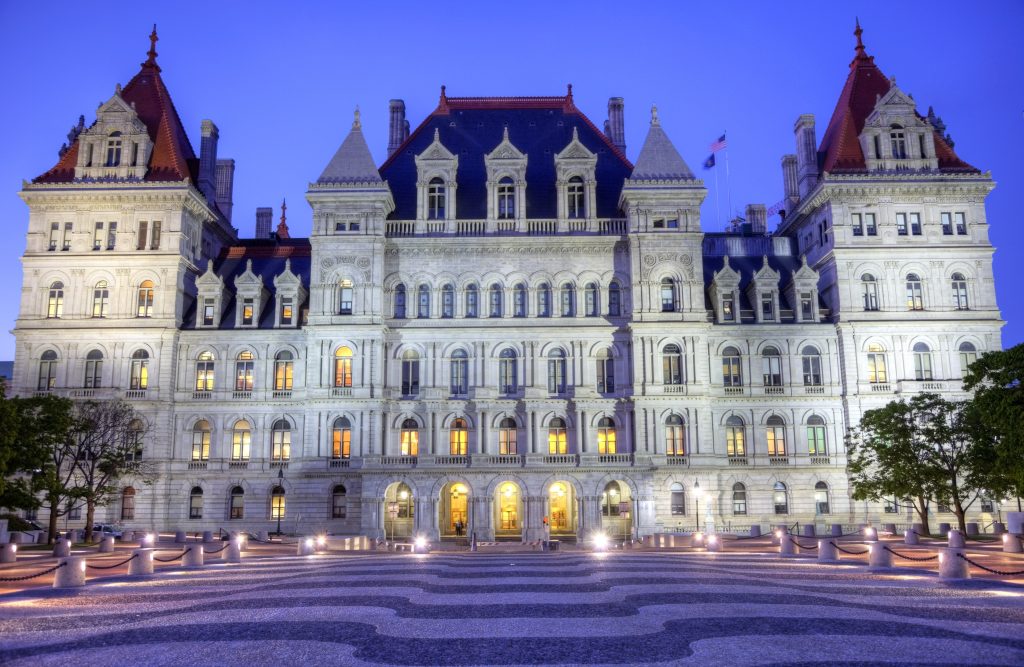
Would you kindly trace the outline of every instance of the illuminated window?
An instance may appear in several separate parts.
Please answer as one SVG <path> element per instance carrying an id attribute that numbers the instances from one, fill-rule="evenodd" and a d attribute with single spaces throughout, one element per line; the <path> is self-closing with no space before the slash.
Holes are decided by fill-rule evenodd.
<path id="1" fill-rule="evenodd" d="M 351 423 L 346 417 L 340 417 L 334 420 L 332 431 L 332 458 L 337 459 L 349 459 L 351 456 Z"/>
<path id="2" fill-rule="evenodd" d="M 279 486 L 275 486 L 272 490 L 271 495 L 271 519 L 281 519 L 285 518 L 286 512 L 286 508 L 285 491 L 283 487 Z"/>
<path id="3" fill-rule="evenodd" d="M 737 416 L 730 416 L 726 422 L 726 434 L 727 456 L 745 456 L 745 429 L 743 420 Z"/>
<path id="4" fill-rule="evenodd" d="M 745 485 L 738 482 L 732 486 L 732 495 L 733 515 L 747 515 L 747 495 Z"/>
<path id="5" fill-rule="evenodd" d="M 58 281 L 51 284 L 49 291 L 47 309 L 47 318 L 61 318 L 63 314 L 64 288 L 63 283 Z"/>
<path id="6" fill-rule="evenodd" d="M 671 344 L 664 347 L 662 351 L 663 384 L 668 385 L 679 385 L 683 384 L 682 366 L 682 359 L 680 347 L 674 344 Z"/>
<path id="7" fill-rule="evenodd" d="M 958 349 L 960 362 L 961 374 L 966 375 L 969 369 L 969 366 L 978 360 L 978 353 L 976 348 L 971 342 L 965 342 L 960 344 Z"/>
<path id="8" fill-rule="evenodd" d="M 549 454 L 567 454 L 567 439 L 566 424 L 564 420 L 560 418 L 554 418 L 549 422 L 548 429 L 548 450 Z"/>
<path id="9" fill-rule="evenodd" d="M 468 431 L 467 422 L 463 419 L 459 418 L 452 421 L 449 431 L 450 449 L 450 454 L 454 456 L 465 456 L 467 453 L 468 439 Z"/>
<path id="10" fill-rule="evenodd" d="M 666 420 L 665 424 L 666 454 L 670 456 L 682 456 L 686 454 L 685 423 L 683 419 L 677 415 L 671 415 Z"/>
<path id="11" fill-rule="evenodd" d="M 254 324 L 255 314 L 255 300 L 252 298 L 243 298 L 242 303 L 241 324 L 245 326 L 250 326 Z"/>
<path id="12" fill-rule="evenodd" d="M 194 425 L 192 435 L 192 444 L 191 461 L 207 461 L 209 458 L 209 453 L 211 437 L 211 428 L 209 422 L 205 420 L 200 420 Z"/>
<path id="13" fill-rule="evenodd" d="M 109 309 L 109 290 L 107 281 L 100 281 L 94 286 L 92 309 L 92 317 L 99 318 L 104 318 L 108 315 Z"/>
<path id="14" fill-rule="evenodd" d="M 352 386 L 352 360 L 353 354 L 351 349 L 346 346 L 341 346 L 335 351 L 334 370 L 334 386 L 347 388 Z"/>
<path id="15" fill-rule="evenodd" d="M 201 352 L 197 359 L 196 368 L 196 391 L 213 391 L 215 384 L 215 361 L 211 352 Z"/>
<path id="16" fill-rule="evenodd" d="M 287 350 L 283 350 L 278 352 L 275 358 L 274 369 L 274 391 L 289 391 L 293 389 L 294 367 L 293 354 Z"/>
<path id="17" fill-rule="evenodd" d="M 723 383 L 725 387 L 740 387 L 743 385 L 741 363 L 741 355 L 737 348 L 730 346 L 723 350 L 722 355 Z"/>
<path id="18" fill-rule="evenodd" d="M 137 297 L 137 317 L 144 318 L 148 318 L 153 315 L 154 295 L 154 286 L 153 282 L 149 280 L 145 280 L 140 284 Z"/>
<path id="19" fill-rule="evenodd" d="M 769 456 L 787 456 L 785 425 L 783 420 L 777 416 L 770 416 L 766 423 L 766 434 L 768 453 Z"/>
<path id="20" fill-rule="evenodd" d="M 917 274 L 909 273 L 906 278 L 907 310 L 923 310 L 923 304 L 922 285 L 921 280 Z"/>
<path id="21" fill-rule="evenodd" d="M 415 420 L 411 419 L 407 419 L 402 422 L 400 443 L 401 445 L 401 456 L 418 456 L 419 426 Z"/>
<path id="22" fill-rule="evenodd" d="M 132 390 L 144 390 L 148 388 L 148 366 L 149 356 L 147 351 L 143 350 L 136 350 L 132 355 L 130 379 L 130 384 L 129 388 Z"/>
<path id="23" fill-rule="evenodd" d="M 601 496 L 601 503 L 602 515 L 608 517 L 615 517 L 620 516 L 620 502 L 622 495 L 618 482 L 612 481 L 607 484 Z"/>
<path id="24" fill-rule="evenodd" d="M 773 497 L 774 513 L 777 515 L 783 515 L 788 514 L 788 497 L 787 488 L 785 484 L 781 482 L 775 482 L 773 489 Z"/>
<path id="25" fill-rule="evenodd" d="M 867 360 L 868 380 L 871 383 L 887 383 L 887 367 L 884 347 L 876 343 L 871 343 L 868 348 Z"/>
<path id="26" fill-rule="evenodd" d="M 251 428 L 250 423 L 246 420 L 239 420 L 235 422 L 232 431 L 232 460 L 239 461 L 245 461 L 249 460 L 251 451 Z"/>
<path id="27" fill-rule="evenodd" d="M 272 461 L 278 461 L 282 462 L 290 460 L 291 440 L 292 436 L 291 429 L 291 424 L 286 420 L 282 419 L 277 421 L 273 424 L 272 431 L 272 450 L 271 457 Z"/>
<path id="28" fill-rule="evenodd" d="M 813 415 L 807 419 L 806 428 L 809 454 L 813 456 L 823 456 L 827 455 L 827 449 L 825 423 L 823 419 L 817 415 Z"/>
<path id="29" fill-rule="evenodd" d="M 502 419 L 499 425 L 498 437 L 499 441 L 499 455 L 513 455 L 517 454 L 517 426 L 514 419 L 506 417 Z"/>
<path id="30" fill-rule="evenodd" d="M 235 392 L 241 392 L 252 391 L 254 386 L 254 355 L 249 351 L 244 351 L 239 353 L 236 359 L 236 371 Z"/>
<path id="31" fill-rule="evenodd" d="M 615 425 L 612 419 L 605 417 L 598 422 L 597 436 L 598 444 L 598 454 L 616 454 L 617 436 Z"/>

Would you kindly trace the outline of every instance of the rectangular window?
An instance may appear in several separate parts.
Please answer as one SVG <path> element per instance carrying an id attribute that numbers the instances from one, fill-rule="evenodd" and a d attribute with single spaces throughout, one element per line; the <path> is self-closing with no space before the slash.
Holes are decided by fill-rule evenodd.
<path id="1" fill-rule="evenodd" d="M 335 231 L 338 232 L 342 232 L 346 231 L 347 226 L 345 222 L 336 222 L 335 225 Z"/>
<path id="2" fill-rule="evenodd" d="M 899 235 L 908 235 L 907 217 L 907 213 L 896 213 L 896 221 L 897 231 Z"/>
<path id="3" fill-rule="evenodd" d="M 456 358 L 451 361 L 450 368 L 450 390 L 452 395 L 462 396 L 468 393 L 468 360 L 463 358 Z"/>
<path id="4" fill-rule="evenodd" d="M 801 321 L 813 321 L 813 293 L 809 292 L 804 292 L 800 294 L 800 305 Z"/>
<path id="5" fill-rule="evenodd" d="M 911 235 L 922 235 L 922 230 L 920 218 L 920 213 L 909 213 Z"/>
<path id="6" fill-rule="evenodd" d="M 60 231 L 60 223 L 55 222 L 51 224 L 48 251 L 56 251 L 59 241 Z"/>
<path id="7" fill-rule="evenodd" d="M 942 212 L 940 215 L 943 235 L 952 235 L 953 233 L 952 215 L 947 212 Z"/>
<path id="8" fill-rule="evenodd" d="M 678 219 L 666 219 L 666 227 L 670 229 L 678 229 L 679 224 L 678 223 Z"/>
<path id="9" fill-rule="evenodd" d="M 254 321 L 254 299 L 250 298 L 244 298 L 242 306 L 242 325 L 251 326 Z"/>
<path id="10" fill-rule="evenodd" d="M 566 383 L 565 376 L 566 364 L 563 358 L 549 359 L 548 364 L 548 391 L 552 394 L 563 394 L 566 390 Z"/>
<path id="11" fill-rule="evenodd" d="M 961 212 L 954 213 L 956 235 L 967 235 L 967 226 L 966 221 L 965 214 Z"/>
<path id="12" fill-rule="evenodd" d="M 661 229 L 665 228 L 665 220 L 663 219 L 657 219 L 653 220 L 653 228 L 657 229 Z"/>
<path id="13" fill-rule="evenodd" d="M 161 221 L 154 221 L 152 228 L 152 237 L 150 245 L 150 250 L 157 250 L 160 248 L 161 236 Z"/>
<path id="14" fill-rule="evenodd" d="M 866 233 L 869 236 L 877 236 L 877 230 L 876 217 L 874 213 L 868 213 L 864 215 L 865 219 Z"/>
<path id="15" fill-rule="evenodd" d="M 735 321 L 736 318 L 735 313 L 734 298 L 732 295 L 723 297 L 722 302 L 722 310 L 723 320 L 728 322 Z"/>
<path id="16" fill-rule="evenodd" d="M 854 236 L 862 236 L 864 233 L 863 223 L 861 214 L 852 214 L 852 231 Z"/>
<path id="17" fill-rule="evenodd" d="M 802 357 L 803 377 L 804 386 L 819 386 L 822 384 L 820 356 L 815 355 L 806 355 Z"/>
<path id="18" fill-rule="evenodd" d="M 96 251 L 101 249 L 102 245 L 103 230 L 104 224 L 103 222 L 96 222 L 95 225 L 93 244 L 92 250 Z"/>
<path id="19" fill-rule="evenodd" d="M 772 294 L 764 294 L 761 298 L 761 305 L 762 319 L 765 321 L 774 321 L 774 299 Z"/>
<path id="20" fill-rule="evenodd" d="M 203 302 L 203 318 L 202 322 L 204 326 L 214 326 L 214 299 L 210 298 L 206 298 Z"/>
<path id="21" fill-rule="evenodd" d="M 738 387 L 742 386 L 742 379 L 740 363 L 740 357 L 736 356 L 723 357 L 722 363 L 723 365 L 723 382 L 725 387 Z"/>
<path id="22" fill-rule="evenodd" d="M 113 250 L 116 245 L 116 240 L 117 222 L 109 222 L 108 226 L 107 241 L 106 250 Z"/>
<path id="23" fill-rule="evenodd" d="M 772 355 L 763 357 L 763 385 L 766 386 L 778 387 L 782 385 L 781 357 Z"/>
<path id="24" fill-rule="evenodd" d="M 148 231 L 148 221 L 140 221 L 139 223 L 137 241 L 137 250 L 145 250 L 146 248 Z"/>
<path id="25" fill-rule="evenodd" d="M 599 359 L 597 365 L 597 391 L 601 393 L 613 393 L 615 390 L 614 367 L 614 358 L 608 358 L 606 359 Z"/>
<path id="26" fill-rule="evenodd" d="M 293 322 L 293 297 L 282 297 L 281 302 L 280 324 L 283 326 L 290 326 Z"/>

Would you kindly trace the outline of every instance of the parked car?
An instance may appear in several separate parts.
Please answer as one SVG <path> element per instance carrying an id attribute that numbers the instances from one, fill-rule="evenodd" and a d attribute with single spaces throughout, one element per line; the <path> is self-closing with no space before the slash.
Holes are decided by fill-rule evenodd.
<path id="1" fill-rule="evenodd" d="M 118 539 L 122 537 L 123 533 L 122 529 L 116 525 L 104 524 L 97 524 L 93 526 L 93 533 L 105 536 L 112 536 Z"/>

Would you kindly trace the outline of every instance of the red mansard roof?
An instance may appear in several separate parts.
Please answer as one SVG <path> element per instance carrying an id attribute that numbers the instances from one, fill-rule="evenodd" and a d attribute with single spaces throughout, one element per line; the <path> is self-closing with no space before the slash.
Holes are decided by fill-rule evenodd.
<path id="1" fill-rule="evenodd" d="M 877 99 L 888 92 L 892 84 L 875 64 L 873 57 L 866 54 L 861 38 L 862 30 L 858 24 L 855 33 L 857 37 L 856 55 L 850 65 L 850 71 L 828 126 L 823 136 L 818 152 L 820 168 L 822 172 L 862 172 L 866 170 L 866 163 L 860 144 L 859 137 L 868 116 L 874 109 Z M 940 134 L 934 132 L 934 143 L 940 171 L 979 171 L 960 159 Z"/>

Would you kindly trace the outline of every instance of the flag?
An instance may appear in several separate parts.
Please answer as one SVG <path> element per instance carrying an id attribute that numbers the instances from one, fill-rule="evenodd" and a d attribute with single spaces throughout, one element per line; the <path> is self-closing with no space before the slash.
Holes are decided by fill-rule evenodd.
<path id="1" fill-rule="evenodd" d="M 724 133 L 715 141 L 710 144 L 710 149 L 712 152 L 712 154 L 719 152 L 727 147 L 726 135 Z"/>
<path id="2" fill-rule="evenodd" d="M 703 163 L 703 168 L 707 170 L 713 168 L 716 164 L 716 160 L 713 152 Z"/>

